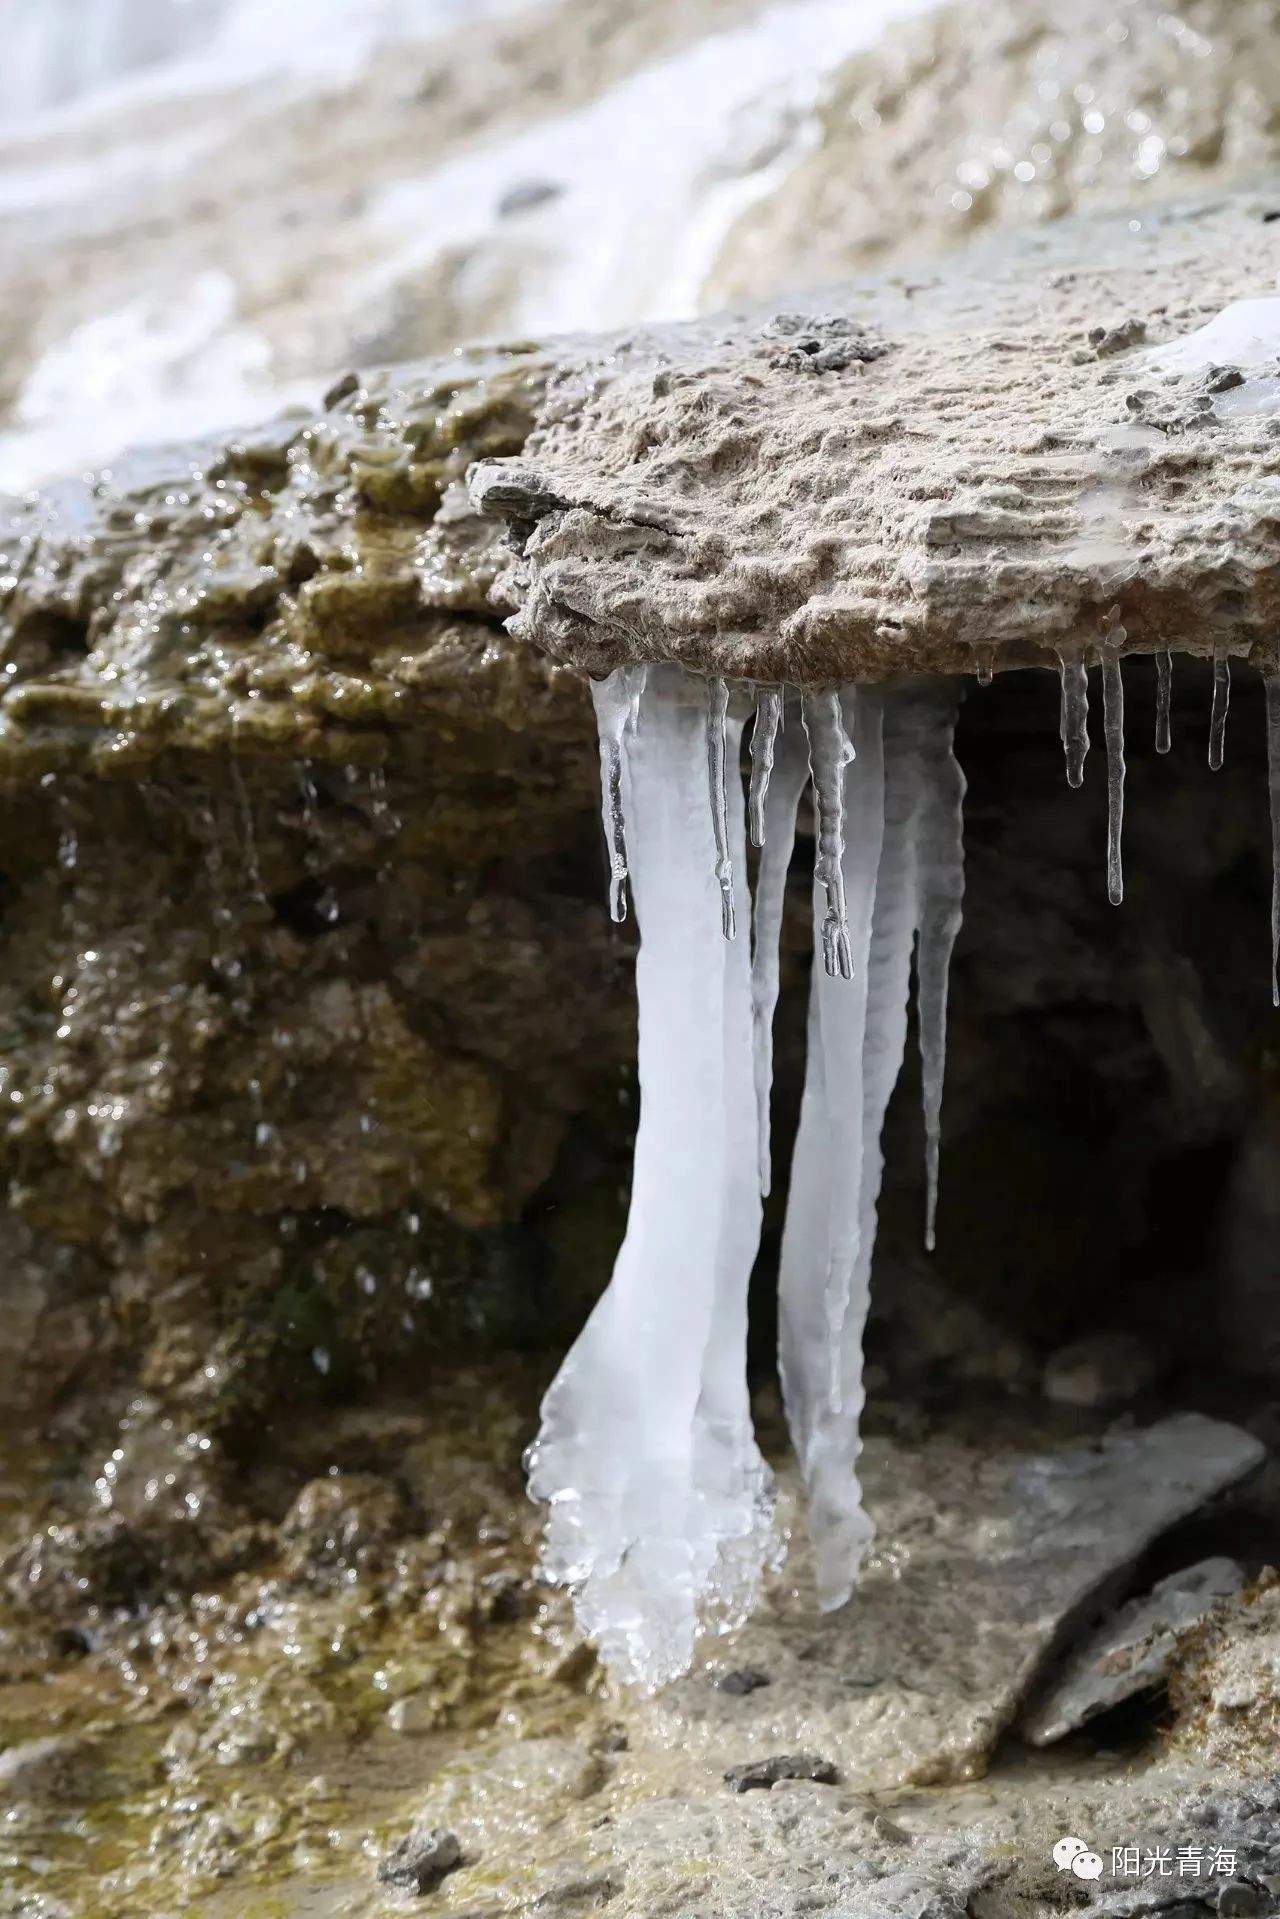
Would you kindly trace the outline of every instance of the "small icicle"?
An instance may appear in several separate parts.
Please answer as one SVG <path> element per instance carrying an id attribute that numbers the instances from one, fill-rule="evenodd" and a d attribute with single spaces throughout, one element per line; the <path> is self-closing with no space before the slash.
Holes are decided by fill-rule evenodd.
<path id="1" fill-rule="evenodd" d="M 949 978 L 952 953 L 961 926 L 964 885 L 963 806 L 967 783 L 954 753 L 956 703 L 943 694 L 935 699 L 919 738 L 921 799 L 916 854 L 918 872 L 917 1017 L 921 1061 L 926 1173 L 925 1249 L 935 1251 L 941 1136 L 941 1113 L 946 1060 Z"/>
<path id="2" fill-rule="evenodd" d="M 1107 869 L 1108 899 L 1114 906 L 1123 903 L 1122 838 L 1125 775 L 1123 686 L 1120 653 L 1111 646 L 1103 649 L 1102 663 L 1104 703 L 1104 725 L 1107 761 L 1108 806 L 1108 846 Z"/>
<path id="3" fill-rule="evenodd" d="M 1280 1008 L 1280 670 L 1273 670 L 1265 675 L 1267 745 L 1273 864 L 1273 876 L 1271 910 L 1273 1006 Z"/>
<path id="4" fill-rule="evenodd" d="M 1061 692 L 1060 735 L 1064 749 L 1068 784 L 1075 789 L 1082 785 L 1084 761 L 1090 746 L 1087 726 L 1088 708 L 1088 679 L 1082 651 L 1068 658 L 1059 654 Z"/>
<path id="5" fill-rule="evenodd" d="M 620 924 L 627 916 L 628 861 L 624 817 L 623 785 L 628 732 L 634 731 L 645 674 L 644 668 L 620 668 L 600 681 L 591 681 L 591 692 L 597 718 L 601 775 L 601 811 L 610 871 L 609 900 L 611 918 Z"/>
<path id="6" fill-rule="evenodd" d="M 1155 740 L 1155 751 L 1160 754 L 1167 754 L 1171 748 L 1171 721 L 1170 714 L 1171 702 L 1172 656 L 1170 649 L 1166 647 L 1156 655 L 1157 697 Z"/>
<path id="7" fill-rule="evenodd" d="M 855 755 L 836 692 L 802 694 L 801 712 L 808 743 L 817 819 L 817 850 L 814 878 L 825 894 L 826 913 L 822 931 L 823 960 L 829 977 L 852 978 L 852 960 L 843 869 L 845 841 L 845 771 Z"/>
<path id="8" fill-rule="evenodd" d="M 721 895 L 722 929 L 726 940 L 736 939 L 736 916 L 732 861 L 729 848 L 727 778 L 727 722 L 729 695 L 728 683 L 721 675 L 710 680 L 708 687 L 707 725 L 707 753 L 711 811 L 716 854 L 715 872 Z"/>
<path id="9" fill-rule="evenodd" d="M 978 685 L 983 688 L 988 688 L 992 684 L 993 676 L 993 668 L 992 649 L 988 648 L 977 655 L 976 668 L 976 677 Z"/>
<path id="10" fill-rule="evenodd" d="M 782 729 L 774 773 L 764 801 L 764 819 L 754 901 L 752 979 L 754 1077 L 756 1095 L 760 1194 L 768 1197 L 771 1184 L 771 1139 L 770 1108 L 773 1074 L 773 1021 L 780 984 L 779 946 L 785 903 L 787 875 L 793 853 L 798 805 L 809 780 L 809 765 L 801 728 Z"/>
<path id="11" fill-rule="evenodd" d="M 1230 665 L 1227 657 L 1215 651 L 1213 659 L 1213 683 L 1208 752 L 1208 763 L 1211 770 L 1222 770 L 1226 724 L 1230 698 Z"/>
<path id="12" fill-rule="evenodd" d="M 783 714 L 783 696 L 781 687 L 764 687 L 757 694 L 755 718 L 750 747 L 749 821 L 751 844 L 760 849 L 765 843 L 767 798 L 775 757 L 776 741 Z"/>

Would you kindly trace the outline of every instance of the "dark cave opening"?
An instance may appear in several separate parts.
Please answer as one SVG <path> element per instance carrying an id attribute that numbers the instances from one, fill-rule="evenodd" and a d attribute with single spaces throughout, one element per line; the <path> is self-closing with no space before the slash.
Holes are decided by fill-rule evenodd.
<path id="1" fill-rule="evenodd" d="M 1110 1342 L 1114 1370 L 1132 1355 L 1134 1395 L 1175 1379 L 1184 1398 L 1229 1411 L 1235 1383 L 1280 1378 L 1275 1226 L 1280 1208 L 1280 1015 L 1273 1011 L 1269 983 L 1271 862 L 1263 688 L 1256 672 L 1236 666 L 1222 771 L 1207 766 L 1212 664 L 1178 657 L 1173 679 L 1171 752 L 1155 753 L 1155 662 L 1137 657 L 1125 661 L 1127 778 L 1124 830 L 1125 903 L 1112 907 L 1106 889 L 1107 802 L 1099 672 L 1090 672 L 1092 747 L 1079 791 L 1065 783 L 1055 675 L 1022 670 L 964 689 L 956 748 L 967 778 L 965 919 L 953 962 L 937 1252 L 922 1251 L 924 1192 L 918 1058 L 913 1035 L 889 1113 L 867 1356 L 892 1379 L 1021 1390 L 1042 1385 L 1054 1354 L 1097 1339 Z M 757 1378 L 772 1371 L 777 1248 L 803 1063 L 808 886 L 804 853 L 796 858 L 784 951 L 790 975 L 779 1006 L 775 1188 L 752 1297 L 752 1359 Z"/>

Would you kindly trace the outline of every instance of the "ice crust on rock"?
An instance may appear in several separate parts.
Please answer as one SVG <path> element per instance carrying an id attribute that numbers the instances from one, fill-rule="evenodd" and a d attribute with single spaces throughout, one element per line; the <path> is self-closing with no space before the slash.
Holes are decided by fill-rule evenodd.
<path id="1" fill-rule="evenodd" d="M 545 1398 L 540 1433 L 528 1456 L 530 1492 L 548 1505 L 543 1570 L 572 1589 L 579 1622 L 618 1678 L 654 1687 L 688 1669 L 700 1630 L 732 1627 L 752 1611 L 775 1546 L 769 1474 L 755 1443 L 746 1386 L 746 1300 L 769 1178 L 769 1108 L 783 902 L 800 801 L 812 778 L 815 791 L 814 945 L 806 1081 L 790 1186 L 780 1274 L 780 1365 L 788 1417 L 807 1490 L 821 1605 L 835 1608 L 849 1596 L 871 1531 L 857 1481 L 863 1345 L 882 1165 L 880 1130 L 906 1046 L 912 953 L 917 941 L 931 1227 L 944 1050 L 947 970 L 960 915 L 962 779 L 952 753 L 956 698 L 945 682 L 893 691 L 828 691 L 786 701 L 780 688 L 757 695 L 751 790 L 753 837 L 760 839 L 751 949 L 733 934 L 731 876 L 748 877 L 741 741 L 750 701 L 740 690 L 662 666 L 637 683 L 620 671 L 595 689 L 613 898 L 628 866 L 641 933 L 637 970 L 641 1104 L 628 1225 L 611 1282 Z"/>

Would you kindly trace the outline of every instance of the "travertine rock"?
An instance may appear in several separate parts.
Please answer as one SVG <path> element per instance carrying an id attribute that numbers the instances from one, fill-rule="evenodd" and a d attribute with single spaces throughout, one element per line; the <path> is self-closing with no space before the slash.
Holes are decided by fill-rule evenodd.
<path id="1" fill-rule="evenodd" d="M 1165 373 L 1139 344 L 1099 353 L 1098 327 L 1159 345 L 1194 331 L 1230 302 L 1271 293 L 1276 265 L 1271 185 L 1133 220 L 1122 214 L 975 246 L 944 273 L 851 285 L 780 315 L 716 322 L 619 347 L 606 369 L 581 361 L 552 384 L 546 411 L 521 453 L 479 464 L 469 483 L 476 506 L 510 523 L 519 556 L 497 589 L 518 604 L 512 630 L 545 652 L 596 673 L 628 660 L 675 660 L 701 672 L 793 681 L 876 679 L 906 673 L 1054 662 L 1057 651 L 1113 636 L 1127 648 L 1270 654 L 1280 604 L 1271 411 L 1231 405 L 1205 372 Z"/>

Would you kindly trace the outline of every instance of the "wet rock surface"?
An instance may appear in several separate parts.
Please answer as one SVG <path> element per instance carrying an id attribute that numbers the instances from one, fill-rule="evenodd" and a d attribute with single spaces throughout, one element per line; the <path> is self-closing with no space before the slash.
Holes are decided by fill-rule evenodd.
<path id="1" fill-rule="evenodd" d="M 1132 1601 L 1098 1627 L 1077 1648 L 1045 1694 L 1023 1718 L 1019 1729 L 1034 1745 L 1046 1745 L 1087 1723 L 1092 1717 L 1167 1681 L 1177 1659 L 1179 1642 L 1204 1621 L 1219 1601 L 1237 1594 L 1245 1582 L 1244 1570 L 1237 1562 L 1218 1557 L 1186 1568 L 1157 1583 L 1148 1594 Z"/>
<path id="2" fill-rule="evenodd" d="M 380 1883 L 419 1895 L 432 1891 L 447 1874 L 460 1863 L 461 1849 L 455 1835 L 441 1828 L 421 1827 L 415 1829 L 391 1851 L 379 1865 L 377 1875 Z"/>
<path id="3" fill-rule="evenodd" d="M 637 1711 L 653 1740 L 688 1751 L 749 1750 L 819 1754 L 839 1768 L 841 1780 L 866 1792 L 956 1780 L 981 1769 L 1055 1649 L 1107 1605 L 1149 1542 L 1262 1463 L 1264 1448 L 1230 1425 L 1183 1416 L 1133 1432 L 1113 1429 L 1086 1447 L 997 1451 L 953 1438 L 871 1437 L 863 1457 L 864 1484 L 879 1530 L 852 1601 L 831 1616 L 814 1617 L 798 1543 L 770 1607 L 730 1637 L 729 1656 L 770 1672 L 769 1688 L 728 1697 L 702 1672 L 666 1689 Z M 958 1643 L 955 1626 L 961 1616 L 968 1626 Z"/>

